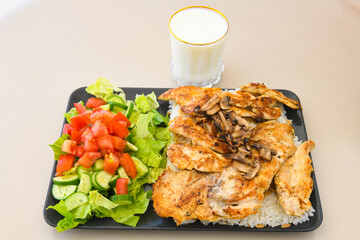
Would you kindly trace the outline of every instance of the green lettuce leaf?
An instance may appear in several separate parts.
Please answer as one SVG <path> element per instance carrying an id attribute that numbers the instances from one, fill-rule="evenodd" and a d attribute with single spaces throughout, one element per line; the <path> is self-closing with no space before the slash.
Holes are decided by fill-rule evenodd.
<path id="1" fill-rule="evenodd" d="M 135 100 L 136 105 L 139 110 L 143 113 L 146 113 L 150 111 L 151 110 L 156 109 L 159 107 L 159 103 L 157 102 L 157 98 L 154 92 L 151 93 L 145 96 L 144 94 L 140 95 L 137 96 Z"/>
<path id="2" fill-rule="evenodd" d="M 159 112 L 155 110 L 151 110 L 151 112 L 155 114 L 155 115 L 152 120 L 155 126 L 156 125 L 160 125 L 161 123 L 165 123 L 167 125 L 169 122 L 169 120 L 168 116 L 165 117 L 159 113 Z"/>
<path id="3" fill-rule="evenodd" d="M 70 139 L 70 135 L 66 134 L 64 134 L 59 138 L 54 142 L 55 143 L 49 145 L 52 149 L 54 153 L 54 159 L 57 160 L 59 159 L 60 155 L 65 154 L 67 154 L 61 150 L 61 147 L 64 141 Z"/>
<path id="4" fill-rule="evenodd" d="M 150 112 L 147 114 L 140 114 L 138 118 L 135 126 L 132 131 L 132 135 L 141 138 L 150 139 L 154 139 L 153 135 L 152 134 L 149 130 L 149 125 L 151 125 L 151 121 L 155 115 L 154 113 Z"/>
<path id="5" fill-rule="evenodd" d="M 85 89 L 88 93 L 93 95 L 97 97 L 97 98 L 101 98 L 106 101 L 106 99 L 113 95 L 120 95 L 125 96 L 123 90 L 117 87 L 116 87 L 112 84 L 105 78 L 98 78 L 94 84 L 90 85 Z M 114 92 L 118 92 L 120 94 L 115 94 Z"/>
<path id="6" fill-rule="evenodd" d="M 135 152 L 135 156 L 140 159 L 148 166 L 154 167 L 158 168 L 159 167 L 163 157 L 162 156 L 159 151 L 156 151 L 162 146 L 164 146 L 163 142 L 159 141 L 152 141 L 150 140 L 137 137 L 133 137 L 133 141 L 134 145 L 139 149 Z"/>

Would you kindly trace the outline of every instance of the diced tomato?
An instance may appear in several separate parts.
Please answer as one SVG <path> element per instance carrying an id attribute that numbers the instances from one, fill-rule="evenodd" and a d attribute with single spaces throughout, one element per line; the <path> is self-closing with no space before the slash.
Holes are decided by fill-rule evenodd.
<path id="1" fill-rule="evenodd" d="M 94 140 L 94 136 L 95 137 L 91 129 L 92 128 L 87 127 L 89 128 L 86 128 L 84 132 L 82 133 L 81 137 L 81 141 L 84 142 L 86 141 L 84 140 L 90 140 L 90 141 Z"/>
<path id="2" fill-rule="evenodd" d="M 86 103 L 85 107 L 90 108 L 95 108 L 105 104 L 107 103 L 103 100 L 99 98 L 96 98 L 92 97 L 94 98 L 89 98 Z"/>
<path id="3" fill-rule="evenodd" d="M 62 151 L 67 153 L 70 154 L 75 155 L 76 153 L 76 142 L 71 140 L 65 140 L 62 145 L 61 148 Z"/>
<path id="4" fill-rule="evenodd" d="M 67 154 L 63 154 L 62 156 L 61 154 L 58 160 L 56 169 L 57 175 L 57 176 L 62 175 L 63 172 L 66 171 L 70 170 L 73 166 L 74 164 L 75 156 L 73 155 Z"/>
<path id="5" fill-rule="evenodd" d="M 113 175 L 116 171 L 120 164 L 120 160 L 119 159 L 115 154 L 111 153 L 110 154 L 105 156 L 104 167 L 104 171 L 105 171 Z"/>
<path id="6" fill-rule="evenodd" d="M 82 104 L 78 103 L 74 103 L 74 105 L 76 109 L 79 113 L 80 114 L 81 114 L 87 111 L 87 110 Z"/>
<path id="7" fill-rule="evenodd" d="M 89 115 L 84 113 L 75 116 L 70 119 L 70 123 L 74 128 L 75 129 L 79 131 L 81 129 L 91 123 L 90 120 Z"/>
<path id="8" fill-rule="evenodd" d="M 102 152 L 108 153 L 113 151 L 114 149 L 114 147 L 112 143 L 112 136 L 108 135 L 107 135 L 100 137 L 96 138 L 96 141 Z"/>
<path id="9" fill-rule="evenodd" d="M 122 155 L 122 152 L 118 151 L 119 150 L 115 150 L 114 149 L 113 154 L 115 154 L 115 156 L 116 156 L 120 159 Z"/>
<path id="10" fill-rule="evenodd" d="M 73 128 L 70 124 L 64 124 L 63 129 L 63 134 L 69 134 L 70 135 Z"/>
<path id="11" fill-rule="evenodd" d="M 111 122 L 110 125 L 110 126 L 112 130 L 115 134 L 117 136 L 121 138 L 126 138 L 129 133 L 129 130 L 127 128 L 114 118 Z"/>
<path id="12" fill-rule="evenodd" d="M 129 178 L 119 178 L 118 180 L 117 178 L 116 187 L 116 194 L 120 195 L 121 194 L 128 194 L 128 188 Z"/>
<path id="13" fill-rule="evenodd" d="M 95 139 L 89 140 L 90 139 L 85 139 L 85 150 L 89 152 L 95 152 L 99 150 L 99 146 L 96 141 Z"/>
<path id="14" fill-rule="evenodd" d="M 71 131 L 71 140 L 75 141 L 77 144 L 80 143 L 82 134 L 81 132 L 74 129 Z"/>
<path id="15" fill-rule="evenodd" d="M 91 129 L 95 137 L 101 137 L 107 135 L 108 135 L 108 131 L 106 125 L 103 123 L 99 121 L 101 120 L 97 120 L 92 126 Z"/>
<path id="16" fill-rule="evenodd" d="M 82 157 L 85 153 L 86 151 L 84 146 L 80 145 L 81 146 L 77 146 L 76 151 L 76 152 L 75 156 L 80 157 Z"/>
<path id="17" fill-rule="evenodd" d="M 90 168 L 94 163 L 97 159 L 101 157 L 101 153 L 99 152 L 85 152 L 85 154 L 79 159 L 77 163 L 78 163 L 83 166 L 87 168 Z"/>
<path id="18" fill-rule="evenodd" d="M 135 178 L 137 174 L 136 166 L 135 165 L 133 160 L 129 154 L 128 153 L 124 153 L 121 157 L 120 159 L 120 163 L 123 167 L 128 176 L 132 177 L 130 178 Z"/>
<path id="19" fill-rule="evenodd" d="M 127 117 L 126 119 L 126 116 L 120 112 L 118 112 L 114 118 L 115 120 L 119 121 L 123 121 L 127 123 L 126 128 L 127 126 L 127 128 L 131 126 L 131 123 Z"/>
<path id="20" fill-rule="evenodd" d="M 126 145 L 126 140 L 123 139 L 116 136 L 111 136 L 112 144 L 114 148 L 120 151 L 123 151 L 125 149 Z"/>

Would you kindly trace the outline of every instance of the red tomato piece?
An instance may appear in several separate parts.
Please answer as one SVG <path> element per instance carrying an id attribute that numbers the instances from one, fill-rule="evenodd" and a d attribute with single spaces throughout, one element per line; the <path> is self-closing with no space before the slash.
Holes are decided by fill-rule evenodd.
<path id="1" fill-rule="evenodd" d="M 73 127 L 69 124 L 64 124 L 63 129 L 63 134 L 69 134 L 70 136 L 72 129 L 73 131 Z"/>
<path id="2" fill-rule="evenodd" d="M 86 128 L 84 132 L 82 133 L 81 137 L 81 141 L 84 142 L 86 141 L 84 140 L 87 140 L 92 141 L 94 138 L 95 137 L 91 129 L 92 128 Z"/>
<path id="3" fill-rule="evenodd" d="M 129 132 L 129 130 L 127 128 L 114 118 L 111 122 L 110 125 L 110 126 L 112 130 L 115 134 L 117 136 L 121 138 L 126 138 L 128 136 Z"/>
<path id="4" fill-rule="evenodd" d="M 122 121 L 126 122 L 127 125 L 126 126 L 127 128 L 131 126 L 131 123 L 127 117 L 126 119 L 126 117 L 123 113 L 119 112 L 118 112 L 114 118 L 114 119 L 118 121 Z"/>
<path id="5" fill-rule="evenodd" d="M 81 114 L 87 111 L 87 110 L 82 104 L 78 103 L 74 103 L 74 105 L 76 109 L 79 113 L 80 114 Z"/>
<path id="6" fill-rule="evenodd" d="M 124 153 L 120 158 L 120 163 L 123 167 L 125 171 L 129 177 L 134 178 L 136 177 L 137 173 L 136 167 L 133 160 L 129 154 L 128 153 Z"/>
<path id="7" fill-rule="evenodd" d="M 109 172 L 107 173 L 114 175 L 116 171 L 120 164 L 120 160 L 119 159 L 115 154 L 111 153 L 110 154 L 105 156 L 104 167 L 104 171 Z"/>
<path id="8" fill-rule="evenodd" d="M 99 150 L 99 146 L 96 141 L 95 139 L 89 140 L 90 139 L 85 139 L 85 150 L 89 152 L 97 152 Z"/>
<path id="9" fill-rule="evenodd" d="M 101 137 L 107 135 L 108 135 L 108 131 L 106 125 L 98 120 L 92 125 L 91 129 L 95 137 Z"/>
<path id="10" fill-rule="evenodd" d="M 70 123 L 73 128 L 79 131 L 81 129 L 91 123 L 90 120 L 89 115 L 84 113 L 75 116 L 70 119 Z"/>
<path id="11" fill-rule="evenodd" d="M 106 104 L 107 103 L 103 100 L 99 98 L 96 98 L 92 97 L 94 98 L 89 98 L 86 103 L 85 107 L 90 108 L 96 108 L 102 105 Z"/>
<path id="12" fill-rule="evenodd" d="M 66 171 L 70 170 L 73 166 L 74 164 L 75 156 L 74 155 L 66 154 L 61 154 L 59 158 L 57 164 L 56 170 L 57 174 L 56 174 L 57 176 L 62 175 L 63 172 Z"/>
<path id="13" fill-rule="evenodd" d="M 71 131 L 71 140 L 75 141 L 77 144 L 80 143 L 82 134 L 81 132 L 74 129 Z"/>
<path id="14" fill-rule="evenodd" d="M 75 155 L 76 153 L 76 142 L 71 140 L 65 140 L 62 145 L 61 148 L 62 151 L 67 153 L 70 154 Z"/>
<path id="15" fill-rule="evenodd" d="M 123 151 L 125 149 L 126 145 L 126 140 L 123 139 L 116 136 L 111 136 L 112 144 L 114 148 L 120 151 Z"/>
<path id="16" fill-rule="evenodd" d="M 114 149 L 114 147 L 112 143 L 112 137 L 110 135 L 106 135 L 101 137 L 96 138 L 96 141 L 102 152 L 108 153 L 113 151 Z"/>
<path id="17" fill-rule="evenodd" d="M 87 168 L 89 168 L 94 164 L 97 159 L 101 157 L 101 153 L 99 152 L 85 152 L 85 154 L 79 159 L 77 163 Z"/>
<path id="18" fill-rule="evenodd" d="M 77 146 L 76 151 L 76 152 L 75 156 L 80 157 L 82 157 L 85 153 L 86 151 L 84 146 L 80 145 L 81 146 Z"/>
<path id="19" fill-rule="evenodd" d="M 119 178 L 118 180 L 117 178 L 116 187 L 116 194 L 120 195 L 121 194 L 128 194 L 128 188 L 129 178 Z"/>

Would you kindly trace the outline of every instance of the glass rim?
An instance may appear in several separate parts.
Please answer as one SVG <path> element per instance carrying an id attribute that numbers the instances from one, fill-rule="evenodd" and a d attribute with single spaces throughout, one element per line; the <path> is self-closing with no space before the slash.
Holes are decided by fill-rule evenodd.
<path id="1" fill-rule="evenodd" d="M 225 38 L 229 30 L 229 22 L 225 15 L 223 13 L 216 9 L 210 7 L 204 6 L 188 6 L 177 11 L 171 16 L 168 23 L 168 27 L 170 32 L 173 37 L 181 42 L 182 42 L 189 45 L 200 46 L 204 46 L 213 44 L 219 42 Z M 227 29 L 224 35 L 220 38 L 214 41 L 207 43 L 192 43 L 181 39 L 175 35 L 171 29 L 170 24 L 173 17 L 178 13 L 184 10 L 190 9 L 191 8 L 203 8 L 211 10 L 221 15 L 226 21 L 227 25 Z"/>

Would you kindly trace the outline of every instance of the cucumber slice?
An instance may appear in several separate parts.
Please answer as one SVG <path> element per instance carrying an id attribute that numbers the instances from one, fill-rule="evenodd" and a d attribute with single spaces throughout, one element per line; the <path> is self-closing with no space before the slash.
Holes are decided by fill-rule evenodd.
<path id="1" fill-rule="evenodd" d="M 59 185 L 63 186 L 70 185 L 74 185 L 79 183 L 80 181 L 79 176 L 76 174 L 72 175 L 68 175 L 56 177 L 53 178 L 53 183 Z"/>
<path id="2" fill-rule="evenodd" d="M 109 200 L 110 199 L 113 202 L 120 205 L 126 205 L 133 204 L 134 202 L 134 197 L 132 195 L 126 194 L 122 194 L 120 195 L 114 195 L 110 196 Z"/>
<path id="3" fill-rule="evenodd" d="M 126 146 L 128 149 L 136 152 L 138 149 L 135 145 L 131 144 L 128 140 L 126 143 Z"/>
<path id="4" fill-rule="evenodd" d="M 98 172 L 96 170 L 95 173 L 94 171 L 90 177 L 91 185 L 92 185 L 94 189 L 101 191 L 105 190 L 103 189 L 97 184 L 95 179 Z"/>
<path id="5" fill-rule="evenodd" d="M 148 167 L 139 159 L 135 157 L 132 156 L 131 158 L 133 159 L 138 175 L 141 176 L 145 175 L 148 171 Z"/>
<path id="6" fill-rule="evenodd" d="M 93 166 L 94 170 L 103 170 L 104 168 L 104 159 L 97 159 L 94 164 Z"/>
<path id="7" fill-rule="evenodd" d="M 126 118 L 128 118 L 129 119 L 133 111 L 135 103 L 131 101 L 130 100 L 126 113 L 125 114 Z"/>
<path id="8" fill-rule="evenodd" d="M 112 177 L 113 176 L 105 171 L 100 171 L 96 173 L 95 180 L 97 185 L 103 190 L 108 190 L 110 188 L 109 183 Z"/>
<path id="9" fill-rule="evenodd" d="M 118 171 L 118 173 L 121 179 L 122 178 L 129 178 L 126 172 L 122 166 L 120 166 L 117 171 Z"/>
<path id="10" fill-rule="evenodd" d="M 114 102 L 118 103 L 125 104 L 125 103 L 124 99 L 117 95 L 112 95 L 114 96 L 111 96 L 106 99 L 108 103 L 109 102 Z"/>
<path id="11" fill-rule="evenodd" d="M 60 200 L 66 199 L 68 196 L 75 192 L 76 192 L 78 186 L 76 185 L 72 185 L 62 186 L 54 184 L 53 183 L 52 190 L 52 195 L 55 199 Z"/>
<path id="12" fill-rule="evenodd" d="M 79 165 L 77 168 L 77 173 L 79 177 L 80 180 L 81 178 L 81 177 L 84 172 L 87 173 L 91 170 L 91 168 L 87 168 L 83 166 Z"/>
<path id="13" fill-rule="evenodd" d="M 119 177 L 120 179 L 120 176 L 118 175 L 113 175 L 109 182 L 109 186 L 111 187 L 115 187 L 116 186 L 116 182 Z"/>
<path id="14" fill-rule="evenodd" d="M 70 211 L 83 204 L 89 201 L 87 195 L 82 192 L 76 192 L 72 194 L 65 199 L 65 204 L 68 210 Z"/>
<path id="15" fill-rule="evenodd" d="M 91 181 L 90 179 L 90 175 L 87 173 L 83 173 L 81 177 L 79 186 L 78 187 L 77 191 L 82 192 L 86 194 L 88 194 L 92 187 Z"/>

